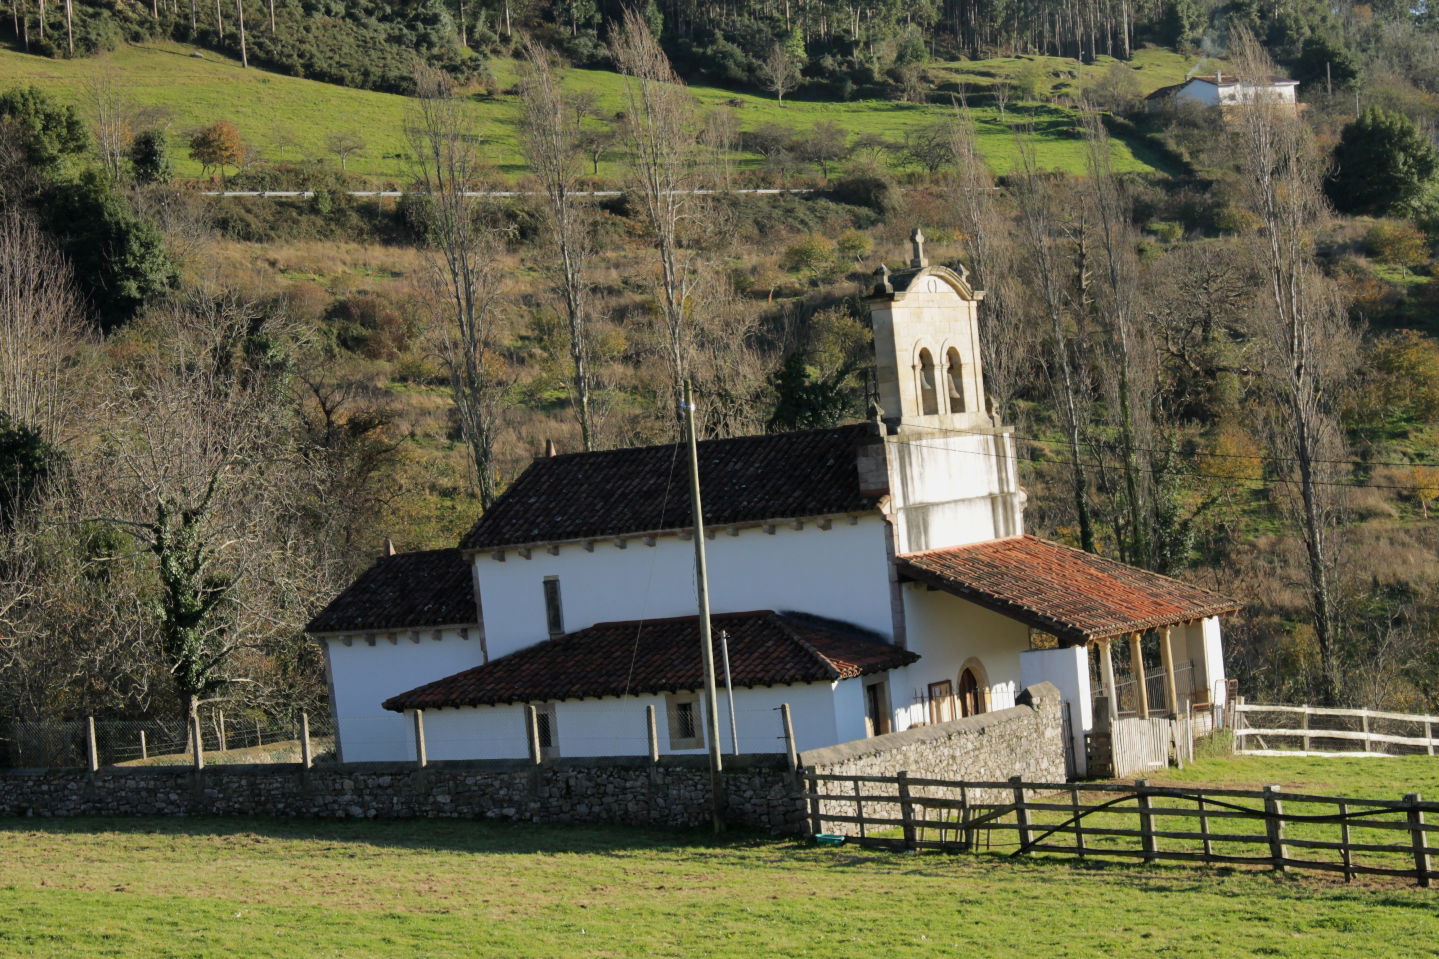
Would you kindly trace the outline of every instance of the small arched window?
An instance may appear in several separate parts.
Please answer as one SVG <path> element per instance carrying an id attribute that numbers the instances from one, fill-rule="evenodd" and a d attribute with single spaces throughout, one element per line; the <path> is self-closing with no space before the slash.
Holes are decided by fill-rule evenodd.
<path id="1" fill-rule="evenodd" d="M 919 383 L 922 415 L 933 415 L 939 413 L 936 381 L 936 372 L 933 357 L 928 349 L 921 349 L 919 356 Z"/>
<path id="2" fill-rule="evenodd" d="M 957 349 L 951 347 L 947 352 L 946 363 L 946 375 L 948 395 L 948 406 L 951 413 L 965 412 L 966 408 L 964 395 L 963 368 L 961 359 Z"/>

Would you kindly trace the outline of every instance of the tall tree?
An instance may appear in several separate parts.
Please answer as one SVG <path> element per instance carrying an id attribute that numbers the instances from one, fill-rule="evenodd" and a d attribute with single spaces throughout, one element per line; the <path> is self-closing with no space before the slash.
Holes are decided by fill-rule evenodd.
<path id="1" fill-rule="evenodd" d="M 1314 259 L 1315 231 L 1325 220 L 1326 210 L 1321 189 L 1323 169 L 1308 127 L 1279 102 L 1261 97 L 1236 114 L 1242 188 L 1261 225 L 1255 249 L 1265 277 L 1269 303 L 1255 314 L 1257 348 L 1262 352 L 1262 386 L 1277 404 L 1266 425 L 1277 467 L 1292 496 L 1286 497 L 1306 550 L 1309 602 L 1323 672 L 1317 692 L 1323 701 L 1336 704 L 1342 696 L 1342 632 L 1337 605 L 1338 544 L 1334 532 L 1341 519 L 1335 489 L 1343 479 L 1337 464 L 1346 456 L 1338 414 L 1340 388 L 1348 374 L 1356 344 L 1342 303 Z M 1242 35 L 1235 46 L 1240 75 L 1262 76 L 1274 73 L 1267 54 L 1251 36 Z"/>
<path id="2" fill-rule="evenodd" d="M 683 399 L 683 384 L 687 374 L 685 330 L 689 295 L 696 281 L 696 258 L 684 243 L 683 230 L 688 220 L 702 215 L 703 200 L 693 192 L 700 184 L 694 146 L 697 126 L 693 99 L 680 82 L 644 17 L 630 8 L 612 41 L 612 55 L 626 79 L 626 131 L 629 138 L 631 179 L 660 261 L 659 301 L 667 331 L 673 405 L 677 418 Z"/>
<path id="3" fill-rule="evenodd" d="M 532 172 L 539 178 L 546 197 L 545 211 L 557 259 L 552 270 L 564 307 L 569 333 L 573 398 L 585 451 L 594 448 L 591 406 L 592 377 L 588 366 L 590 290 L 586 267 L 594 251 L 592 215 L 577 194 L 585 157 L 580 138 L 580 111 L 574 110 L 564 97 L 546 51 L 532 40 L 525 47 L 525 71 L 521 85 L 522 104 L 521 143 Z"/>
<path id="4" fill-rule="evenodd" d="M 488 187 L 492 173 L 481 152 L 482 137 L 475 115 L 444 75 L 424 68 L 416 74 L 417 96 L 407 126 L 414 178 L 429 204 L 428 238 L 442 309 L 438 346 L 449 377 L 463 437 L 469 447 L 476 488 L 483 507 L 488 508 L 499 494 L 495 463 L 495 438 L 502 397 L 506 388 L 505 363 L 498 344 L 496 298 L 501 281 L 497 259 L 501 245 L 496 230 L 486 222 L 476 193 Z"/>

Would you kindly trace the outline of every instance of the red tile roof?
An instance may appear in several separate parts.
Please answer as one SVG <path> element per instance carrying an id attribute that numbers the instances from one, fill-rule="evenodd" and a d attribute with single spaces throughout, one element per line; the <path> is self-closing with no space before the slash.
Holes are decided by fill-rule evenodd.
<path id="1" fill-rule="evenodd" d="M 1025 536 L 899 556 L 894 560 L 901 573 L 1074 643 L 1184 622 L 1237 610 L 1241 604 L 1199 587 L 1032 536 Z"/>
<path id="2" fill-rule="evenodd" d="M 320 633 L 367 630 L 473 625 L 478 623 L 473 591 L 471 567 L 457 547 L 381 557 L 315 616 L 306 627 L 307 632 Z"/>
<path id="3" fill-rule="evenodd" d="M 389 710 L 489 705 L 698 690 L 703 685 L 697 616 L 670 619 L 603 623 L 525 649 L 390 698 L 382 704 Z M 920 658 L 858 627 L 795 613 L 759 611 L 713 615 L 717 670 L 722 670 L 719 646 L 719 632 L 726 631 L 734 686 L 745 687 L 834 681 L 903 666 Z"/>
<path id="4" fill-rule="evenodd" d="M 481 549 L 685 528 L 693 525 L 684 444 L 578 453 L 536 459 L 459 543 L 463 549 Z M 866 424 L 825 429 L 705 441 L 697 445 L 706 523 L 716 525 L 870 510 L 878 499 L 860 492 L 856 450 L 869 434 Z"/>

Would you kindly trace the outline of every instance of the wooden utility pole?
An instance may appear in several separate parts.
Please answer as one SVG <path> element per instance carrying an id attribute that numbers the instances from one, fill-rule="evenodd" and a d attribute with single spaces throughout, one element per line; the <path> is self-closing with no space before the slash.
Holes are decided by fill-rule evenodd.
<path id="1" fill-rule="evenodd" d="M 720 749 L 716 678 L 709 603 L 705 543 L 692 383 L 686 379 L 684 387 L 684 413 L 688 436 L 689 452 L 690 486 L 693 514 L 698 615 L 707 711 L 707 734 L 711 772 L 713 825 L 716 833 L 722 831 L 722 761 Z"/>
<path id="2" fill-rule="evenodd" d="M 248 60 L 244 18 L 243 11 L 243 4 L 242 0 L 236 0 L 238 32 L 239 31 L 240 50 L 242 59 L 242 67 L 248 69 Z"/>

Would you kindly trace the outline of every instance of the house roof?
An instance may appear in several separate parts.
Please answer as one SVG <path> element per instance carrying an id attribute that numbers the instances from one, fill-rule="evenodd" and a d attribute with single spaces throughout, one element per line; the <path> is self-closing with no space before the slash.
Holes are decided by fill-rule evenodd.
<path id="1" fill-rule="evenodd" d="M 476 624 L 478 620 L 474 599 L 470 565 L 457 547 L 379 557 L 371 566 L 315 616 L 306 627 L 307 632 L 316 633 Z"/>
<path id="2" fill-rule="evenodd" d="M 1146 100 L 1154 100 L 1170 96 L 1187 87 L 1191 82 L 1198 81 L 1214 86 L 1223 86 L 1227 87 L 1250 82 L 1244 81 L 1234 75 L 1226 75 L 1221 78 L 1214 75 L 1190 77 L 1180 83 L 1163 86 L 1155 90 L 1146 96 Z M 1279 76 L 1273 76 L 1263 79 L 1262 84 L 1270 86 L 1297 86 L 1298 81 Z"/>
<path id="3" fill-rule="evenodd" d="M 391 710 L 489 705 L 696 690 L 703 686 L 697 616 L 667 619 L 602 623 L 525 649 L 392 697 L 382 705 Z M 758 611 L 715 615 L 711 618 L 717 648 L 721 630 L 726 633 L 734 687 L 747 687 L 832 681 L 899 667 L 918 660 L 918 655 L 886 643 L 880 637 L 854 626 L 799 614 Z M 717 670 L 722 660 L 716 648 Z"/>
<path id="4" fill-rule="evenodd" d="M 1070 645 L 1231 612 L 1241 604 L 1202 588 L 1029 535 L 900 556 L 894 560 L 901 573 L 1049 633 Z"/>
<path id="5" fill-rule="evenodd" d="M 570 454 L 536 459 L 462 539 L 461 548 L 473 550 L 687 528 L 693 523 L 684 443 Z M 714 525 L 870 510 L 878 500 L 861 492 L 856 464 L 857 448 L 867 435 L 867 425 L 705 441 L 697 444 L 705 521 Z"/>

